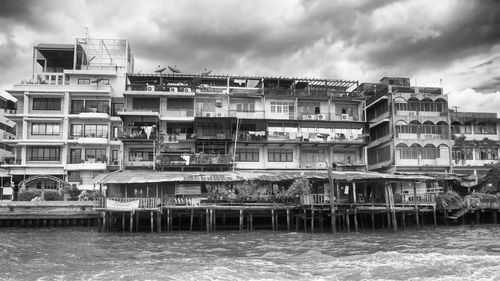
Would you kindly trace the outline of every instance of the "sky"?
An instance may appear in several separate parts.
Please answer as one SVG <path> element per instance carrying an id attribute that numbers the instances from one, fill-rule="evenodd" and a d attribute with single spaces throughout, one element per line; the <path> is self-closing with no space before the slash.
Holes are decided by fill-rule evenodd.
<path id="1" fill-rule="evenodd" d="M 385 76 L 410 77 L 414 86 L 442 86 L 449 97 L 450 106 L 458 106 L 458 111 L 500 112 L 500 0 L 351 0 L 341 1 L 285 0 L 281 1 L 265 0 L 240 1 L 218 0 L 149 1 L 129 0 L 76 0 L 68 1 L 46 0 L 0 0 L 0 93 L 23 80 L 30 80 L 32 68 L 32 47 L 40 43 L 73 43 L 76 37 L 84 37 L 86 33 L 93 38 L 117 38 L 129 40 L 135 59 L 135 72 L 152 73 L 157 66 L 177 65 L 180 70 L 187 73 L 202 73 L 206 68 L 216 74 L 229 74 L 267 76 L 285 76 L 356 80 L 360 82 L 376 82 Z"/>

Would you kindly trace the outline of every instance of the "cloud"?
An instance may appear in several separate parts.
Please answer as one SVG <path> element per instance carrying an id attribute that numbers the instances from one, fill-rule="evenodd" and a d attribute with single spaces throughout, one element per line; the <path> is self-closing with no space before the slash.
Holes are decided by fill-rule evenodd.
<path id="1" fill-rule="evenodd" d="M 449 106 L 458 106 L 458 111 L 463 112 L 467 111 L 474 112 L 494 112 L 498 114 L 500 113 L 500 91 L 492 92 L 485 94 L 478 92 L 473 89 L 468 88 L 464 90 L 455 92 L 451 92 L 447 94 L 448 96 Z"/>

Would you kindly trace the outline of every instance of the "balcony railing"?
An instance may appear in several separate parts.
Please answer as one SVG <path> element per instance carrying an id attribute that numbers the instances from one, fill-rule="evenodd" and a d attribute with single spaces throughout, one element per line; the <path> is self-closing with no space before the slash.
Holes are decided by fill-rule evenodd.
<path id="1" fill-rule="evenodd" d="M 5 157 L 1 159 L 1 164 L 4 165 L 19 165 L 21 164 L 21 160 L 20 158 L 10 157 Z"/>
<path id="2" fill-rule="evenodd" d="M 199 153 L 197 154 L 164 154 L 157 157 L 156 164 L 160 166 L 169 166 L 173 167 L 184 166 L 198 166 L 221 165 L 231 165 L 233 162 L 231 155 L 217 154 L 209 154 Z"/>
<path id="3" fill-rule="evenodd" d="M 107 203 L 106 205 L 107 200 L 112 200 L 120 203 L 124 203 L 133 202 L 139 200 L 139 209 L 148 209 L 161 208 L 162 206 L 162 202 L 161 198 L 115 198 L 113 197 L 109 198 L 99 197 L 101 198 L 96 198 L 95 205 L 96 208 L 107 208 Z"/>
<path id="4" fill-rule="evenodd" d="M 71 114 L 88 113 L 104 113 L 108 114 L 110 113 L 109 108 L 109 106 L 97 106 L 99 107 L 94 107 L 76 108 L 71 110 Z"/>
<path id="5" fill-rule="evenodd" d="M 107 163 L 108 160 L 106 156 L 98 156 L 96 157 L 89 157 L 86 159 L 77 158 L 73 157 L 68 157 L 67 163 L 69 164 L 73 164 L 92 163 Z"/>
<path id="6" fill-rule="evenodd" d="M 217 139 L 221 140 L 228 139 L 232 139 L 233 137 L 232 133 L 228 131 L 214 130 L 203 130 L 203 129 L 196 132 L 196 138 L 199 139 Z"/>
<path id="7" fill-rule="evenodd" d="M 193 117 L 195 116 L 194 111 L 194 109 L 190 109 L 174 110 L 166 109 L 168 110 L 161 114 L 164 117 Z"/>
<path id="8" fill-rule="evenodd" d="M 141 131 L 138 131 L 126 130 L 122 132 L 119 132 L 118 135 L 118 139 L 127 140 L 156 140 L 157 136 L 156 132 L 151 132 L 148 139 L 148 135 L 145 133 Z"/>
<path id="9" fill-rule="evenodd" d="M 401 196 L 402 200 L 402 202 L 406 204 L 423 203 L 427 203 L 431 204 L 436 202 L 436 198 L 438 195 L 438 193 L 426 193 L 422 194 L 416 194 L 418 195 L 410 194 L 404 194 Z"/>

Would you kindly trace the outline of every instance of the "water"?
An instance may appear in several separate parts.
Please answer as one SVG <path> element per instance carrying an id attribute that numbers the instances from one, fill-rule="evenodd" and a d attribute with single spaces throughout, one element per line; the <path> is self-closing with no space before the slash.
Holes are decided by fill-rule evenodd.
<path id="1" fill-rule="evenodd" d="M 237 233 L 239 232 L 193 233 L 184 232 L 124 234 L 120 233 L 100 233 L 84 228 L 54 228 L 36 229 L 8 228 L 0 229 L 0 280 L 7 280 L 166 280 L 410 280 L 500 280 L 500 226 L 485 226 L 473 229 L 466 227 L 447 227 L 417 231 L 402 231 L 395 234 L 384 232 L 348 234 L 321 234 L 274 232 L 269 231 Z"/>

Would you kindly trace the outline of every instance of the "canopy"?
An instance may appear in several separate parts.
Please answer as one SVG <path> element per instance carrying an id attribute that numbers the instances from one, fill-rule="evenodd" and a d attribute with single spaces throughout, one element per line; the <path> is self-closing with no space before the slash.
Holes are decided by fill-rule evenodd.
<path id="1" fill-rule="evenodd" d="M 291 170 L 239 171 L 209 172 L 170 172 L 147 170 L 122 170 L 100 175 L 93 179 L 95 184 L 120 184 L 143 183 L 172 182 L 237 182 L 253 180 L 268 181 L 273 182 L 291 180 L 305 176 L 310 179 L 319 179 L 328 180 L 328 173 L 326 170 L 322 171 L 314 170 Z M 373 172 L 351 171 L 332 171 L 332 179 L 339 181 L 368 182 L 379 181 L 418 181 L 435 180 L 435 178 L 422 175 L 402 175 L 388 174 Z"/>

